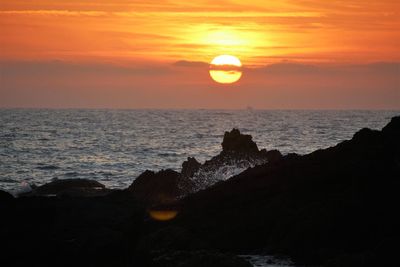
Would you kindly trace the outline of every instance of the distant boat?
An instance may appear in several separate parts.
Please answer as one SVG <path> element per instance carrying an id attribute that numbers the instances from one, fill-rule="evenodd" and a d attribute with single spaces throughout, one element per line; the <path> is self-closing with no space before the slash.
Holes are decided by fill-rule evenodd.
<path id="1" fill-rule="evenodd" d="M 249 106 L 248 107 L 247 105 L 246 110 L 251 111 L 255 110 L 254 109 L 253 107 Z"/>

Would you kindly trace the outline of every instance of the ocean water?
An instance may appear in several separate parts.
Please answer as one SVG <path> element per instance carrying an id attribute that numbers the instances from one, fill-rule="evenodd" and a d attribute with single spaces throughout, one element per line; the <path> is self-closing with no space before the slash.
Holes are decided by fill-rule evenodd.
<path id="1" fill-rule="evenodd" d="M 97 180 L 111 188 L 126 188 L 141 173 L 147 169 L 156 171 L 167 168 L 179 170 L 182 163 L 187 157 L 192 156 L 202 162 L 219 153 L 224 132 L 230 130 L 234 127 L 247 134 L 251 134 L 260 148 L 278 149 L 284 154 L 292 152 L 303 154 L 334 145 L 341 141 L 351 138 L 356 131 L 364 127 L 380 129 L 389 122 L 392 116 L 399 115 L 400 111 L 296 111 L 246 110 L 89 110 L 67 109 L 63 110 L 45 109 L 0 109 L 0 189 L 13 190 L 26 183 L 39 185 L 56 178 L 88 178 Z"/>

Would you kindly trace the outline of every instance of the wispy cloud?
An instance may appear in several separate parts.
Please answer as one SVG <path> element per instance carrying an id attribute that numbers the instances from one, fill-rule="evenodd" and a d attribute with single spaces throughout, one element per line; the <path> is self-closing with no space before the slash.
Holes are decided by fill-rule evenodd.
<path id="1" fill-rule="evenodd" d="M 5 10 L 1 11 L 0 9 L 0 15 L 4 14 L 5 15 L 42 15 L 46 16 L 50 15 L 59 16 L 104 16 L 110 13 L 103 11 L 81 11 L 59 10 Z"/>
<path id="2" fill-rule="evenodd" d="M 246 12 L 224 11 L 211 11 L 207 12 L 201 11 L 150 11 L 146 12 L 136 11 L 109 11 L 111 12 L 93 10 L 89 11 L 62 10 L 58 9 L 50 10 L 40 10 L 35 9 L 31 10 L 0 10 L 0 14 L 13 14 L 44 15 L 105 15 L 110 14 L 120 16 L 158 16 L 163 15 L 171 16 L 194 17 L 207 17 L 211 18 L 216 17 L 239 18 L 271 17 L 322 17 L 324 13 L 312 11 L 306 12 L 276 12 L 268 11 L 258 12 L 254 11 Z"/>
<path id="3" fill-rule="evenodd" d="M 236 0 L 211 1 L 205 0 L 190 1 L 178 0 L 162 0 L 154 2 L 141 0 L 81 1 L 39 0 L 34 2 L 21 0 L 3 2 L 0 8 L 0 40 L 2 44 L 1 58 L 53 59 L 52 58 L 83 60 L 93 57 L 103 60 L 115 59 L 162 61 L 173 62 L 180 59 L 189 59 L 193 61 L 209 61 L 214 56 L 220 53 L 230 53 L 239 56 L 245 64 L 262 64 L 261 58 L 272 60 L 291 59 L 296 58 L 300 61 L 329 62 L 345 61 L 358 62 L 369 62 L 381 60 L 400 60 L 398 49 L 400 45 L 400 2 L 387 0 L 377 1 L 351 1 L 283 0 L 266 3 L 261 0 L 242 1 Z"/>

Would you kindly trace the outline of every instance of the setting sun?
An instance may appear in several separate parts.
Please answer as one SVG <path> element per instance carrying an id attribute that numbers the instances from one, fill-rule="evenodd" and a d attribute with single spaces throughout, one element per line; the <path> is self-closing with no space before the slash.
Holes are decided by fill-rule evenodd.
<path id="1" fill-rule="evenodd" d="M 214 58 L 210 64 L 210 70 L 209 72 L 212 79 L 218 83 L 225 84 L 230 84 L 236 82 L 241 78 L 242 74 L 241 68 L 242 64 L 240 60 L 237 57 L 229 55 L 221 55 Z"/>
<path id="2" fill-rule="evenodd" d="M 240 61 L 237 57 L 229 55 L 221 55 L 216 57 L 212 60 L 211 65 L 232 65 L 237 67 L 241 67 L 242 65 Z"/>

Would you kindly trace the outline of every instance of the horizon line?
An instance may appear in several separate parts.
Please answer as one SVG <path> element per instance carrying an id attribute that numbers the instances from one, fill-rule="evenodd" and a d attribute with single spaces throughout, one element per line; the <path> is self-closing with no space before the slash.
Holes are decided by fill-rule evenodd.
<path id="1" fill-rule="evenodd" d="M 135 108 L 121 108 L 117 107 L 113 108 L 105 107 L 101 107 L 97 108 L 93 107 L 1 107 L 0 105 L 0 110 L 56 110 L 133 110 L 131 111 L 139 110 L 143 111 L 158 110 L 162 111 L 167 110 L 184 111 L 186 110 L 190 111 L 201 110 L 219 111 L 217 110 L 236 111 L 399 111 L 400 113 L 400 108 L 257 108 L 249 106 L 242 108 L 195 108 L 197 107 L 189 108 L 155 108 L 151 107 Z"/>

